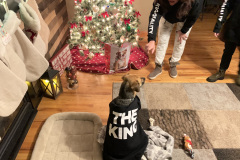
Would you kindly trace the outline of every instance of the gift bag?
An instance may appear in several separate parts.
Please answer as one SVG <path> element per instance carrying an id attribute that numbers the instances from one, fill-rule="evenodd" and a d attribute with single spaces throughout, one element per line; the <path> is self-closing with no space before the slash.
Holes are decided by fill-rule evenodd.
<path id="1" fill-rule="evenodd" d="M 110 73 L 117 72 L 126 69 L 128 67 L 129 57 L 130 57 L 131 45 L 130 43 L 125 43 L 121 46 L 123 47 L 119 47 L 115 45 L 109 44 L 105 44 L 104 50 L 105 49 L 106 62 L 106 66 L 110 71 Z"/>

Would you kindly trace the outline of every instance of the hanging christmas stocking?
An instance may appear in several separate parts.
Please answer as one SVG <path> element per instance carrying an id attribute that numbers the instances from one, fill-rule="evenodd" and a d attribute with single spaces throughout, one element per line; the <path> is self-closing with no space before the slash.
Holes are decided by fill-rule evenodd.
<path id="1" fill-rule="evenodd" d="M 12 114 L 16 109 L 19 105 L 25 94 L 28 88 L 26 82 L 25 84 L 26 78 L 26 70 L 25 65 L 23 62 L 12 47 L 11 42 L 13 38 L 12 37 L 12 36 L 16 31 L 19 26 L 21 21 L 17 18 L 16 14 L 6 13 L 5 18 L 3 24 L 0 19 L 0 72 L 1 76 L 0 81 L 0 116 L 5 117 L 6 117 Z"/>
<path id="2" fill-rule="evenodd" d="M 38 16 L 40 20 L 41 28 L 39 32 L 38 33 L 42 38 L 46 46 L 47 49 L 48 47 L 50 33 L 50 30 L 47 23 L 46 23 L 42 17 L 42 16 L 39 10 L 38 5 L 36 1 L 37 0 L 28 0 L 27 4 L 35 11 Z"/>
<path id="3" fill-rule="evenodd" d="M 20 11 L 20 16 L 24 24 L 24 31 L 27 36 L 29 39 L 39 51 L 44 57 L 47 52 L 47 48 L 41 37 L 38 33 L 40 31 L 41 27 L 40 20 L 37 14 L 27 3 L 23 2 L 24 3 L 19 3 L 19 9 L 20 7 L 19 13 Z"/>
<path id="4" fill-rule="evenodd" d="M 11 34 L 11 40 L 6 47 L 6 52 L 11 51 L 17 55 L 20 58 L 24 65 L 26 70 L 25 76 L 26 76 L 25 80 L 30 81 L 30 82 L 38 80 L 47 69 L 49 65 L 48 61 L 47 61 L 39 51 L 28 38 L 24 33 L 19 26 L 20 23 L 18 18 L 17 17 L 15 12 L 11 11 L 10 11 L 5 14 L 4 27 L 7 32 Z M 21 76 L 21 71 L 19 73 Z"/>

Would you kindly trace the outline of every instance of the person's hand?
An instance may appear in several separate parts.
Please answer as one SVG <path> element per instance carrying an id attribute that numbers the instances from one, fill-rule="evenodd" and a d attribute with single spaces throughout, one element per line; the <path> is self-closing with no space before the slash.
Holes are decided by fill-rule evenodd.
<path id="1" fill-rule="evenodd" d="M 177 34 L 179 34 L 179 36 L 178 40 L 180 43 L 181 44 L 183 40 L 187 40 L 188 37 L 187 34 L 182 33 L 181 31 L 177 31 Z"/>
<path id="2" fill-rule="evenodd" d="M 145 48 L 148 54 L 149 54 L 149 52 L 153 54 L 155 51 L 155 41 L 151 41 L 147 44 L 146 44 Z"/>
<path id="3" fill-rule="evenodd" d="M 214 36 L 218 38 L 219 37 L 219 33 L 214 33 Z"/>

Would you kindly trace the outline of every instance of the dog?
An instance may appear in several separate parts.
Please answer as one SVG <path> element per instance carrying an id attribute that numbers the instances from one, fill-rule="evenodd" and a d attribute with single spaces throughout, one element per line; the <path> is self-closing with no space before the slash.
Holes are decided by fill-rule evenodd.
<path id="1" fill-rule="evenodd" d="M 127 50 L 125 50 L 121 52 L 117 52 L 116 55 L 116 59 L 114 65 L 114 70 L 117 71 L 123 69 L 125 69 L 127 66 L 126 60 L 127 56 Z"/>
<path id="2" fill-rule="evenodd" d="M 107 125 L 105 140 L 103 147 L 103 160 L 140 160 L 147 146 L 148 142 L 148 137 L 145 133 L 140 124 L 137 118 L 138 112 L 141 108 L 141 103 L 139 98 L 136 94 L 140 91 L 140 87 L 144 84 L 146 78 L 140 78 L 135 75 L 129 75 L 129 74 L 122 77 L 123 81 L 121 85 L 118 97 L 112 100 L 109 105 L 110 109 Z"/>

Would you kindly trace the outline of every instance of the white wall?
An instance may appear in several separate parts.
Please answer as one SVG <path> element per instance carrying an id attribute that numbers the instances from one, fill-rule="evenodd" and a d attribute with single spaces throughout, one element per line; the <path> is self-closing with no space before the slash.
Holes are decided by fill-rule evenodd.
<path id="1" fill-rule="evenodd" d="M 139 17 L 140 19 L 141 25 L 140 23 L 139 30 L 142 31 L 146 31 L 147 33 L 148 28 L 149 16 L 152 8 L 153 0 L 135 0 L 133 4 L 135 9 L 140 12 L 141 16 Z"/>

